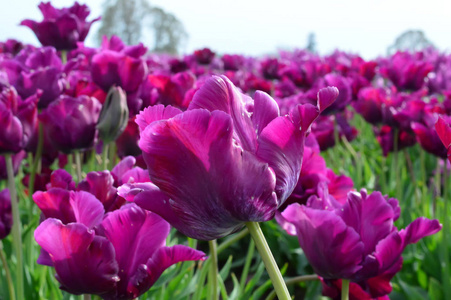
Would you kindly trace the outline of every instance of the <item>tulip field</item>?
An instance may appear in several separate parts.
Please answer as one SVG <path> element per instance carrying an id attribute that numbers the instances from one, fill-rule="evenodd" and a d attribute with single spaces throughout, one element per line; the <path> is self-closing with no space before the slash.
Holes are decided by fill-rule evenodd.
<path id="1" fill-rule="evenodd" d="M 337 51 L 323 56 L 303 50 L 281 51 L 274 56 L 250 57 L 205 48 L 180 56 L 149 52 L 145 44 L 127 45 L 117 36 L 104 37 L 100 48 L 90 48 L 83 43 L 94 21 L 87 6 L 78 3 L 66 8 L 54 8 L 51 3 L 40 3 L 43 21 L 23 20 L 20 24 L 33 30 L 42 47 L 31 46 L 12 39 L 0 43 L 0 300 L 67 299 L 154 299 L 159 300 L 286 299 L 451 299 L 451 235 L 450 231 L 451 171 L 451 55 L 432 48 L 413 53 L 398 51 L 394 55 L 365 60 L 356 54 Z"/>

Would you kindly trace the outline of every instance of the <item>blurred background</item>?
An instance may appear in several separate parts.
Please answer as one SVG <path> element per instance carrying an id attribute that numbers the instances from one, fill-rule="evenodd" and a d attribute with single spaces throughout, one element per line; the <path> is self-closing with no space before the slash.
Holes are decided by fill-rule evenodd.
<path id="1" fill-rule="evenodd" d="M 274 54 L 281 49 L 308 48 L 323 55 L 338 49 L 358 54 L 367 60 L 399 50 L 419 50 L 432 45 L 442 51 L 451 50 L 451 19 L 449 15 L 451 8 L 451 1 L 441 0 L 422 1 L 418 0 L 382 0 L 376 1 L 342 0 L 294 1 L 290 0 L 262 1 L 231 0 L 225 1 L 191 0 L 104 0 L 82 1 L 78 2 L 87 4 L 91 10 L 89 20 L 101 15 L 103 21 L 94 23 L 86 41 L 87 46 L 99 46 L 102 34 L 118 34 L 126 43 L 133 44 L 142 42 L 155 51 L 183 54 L 204 47 L 208 47 L 220 54 L 229 53 L 258 56 L 268 54 Z M 3 8 L 0 12 L 0 40 L 15 38 L 23 42 L 40 45 L 32 31 L 23 26 L 17 26 L 25 18 L 39 21 L 42 17 L 37 7 L 39 0 L 26 0 L 8 1 L 8 8 L 3 0 Z M 71 6 L 74 0 L 55 0 L 51 3 L 58 8 Z"/>

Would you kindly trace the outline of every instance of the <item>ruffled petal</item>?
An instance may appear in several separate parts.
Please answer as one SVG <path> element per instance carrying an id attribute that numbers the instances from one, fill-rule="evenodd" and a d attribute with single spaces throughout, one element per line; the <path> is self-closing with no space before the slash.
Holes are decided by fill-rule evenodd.
<path id="1" fill-rule="evenodd" d="M 118 267 L 115 257 L 114 249 L 111 243 L 104 237 L 97 236 L 83 224 L 75 223 L 64 225 L 59 220 L 53 219 L 48 219 L 39 225 L 34 234 L 37 243 L 45 250 L 49 253 L 56 271 L 56 278 L 61 283 L 61 288 L 73 294 L 102 294 L 114 288 L 119 278 L 117 277 Z"/>

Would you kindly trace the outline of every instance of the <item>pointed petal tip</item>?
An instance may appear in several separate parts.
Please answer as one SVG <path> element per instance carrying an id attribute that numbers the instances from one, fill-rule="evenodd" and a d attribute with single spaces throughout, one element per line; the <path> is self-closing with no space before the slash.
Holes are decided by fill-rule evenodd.
<path id="1" fill-rule="evenodd" d="M 318 106 L 321 113 L 323 111 L 328 107 L 335 101 L 339 94 L 339 89 L 333 86 L 330 86 L 325 88 L 320 89 L 317 96 L 318 100 Z"/>

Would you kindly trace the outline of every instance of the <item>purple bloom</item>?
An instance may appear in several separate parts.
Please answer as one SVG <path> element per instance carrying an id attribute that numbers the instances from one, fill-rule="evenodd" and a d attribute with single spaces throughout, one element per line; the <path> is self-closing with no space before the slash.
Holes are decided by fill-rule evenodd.
<path id="1" fill-rule="evenodd" d="M 440 139 L 447 150 L 447 156 L 449 161 L 451 162 L 451 118 L 449 117 L 439 117 L 439 118 L 436 124 L 435 123 L 435 128 Z"/>
<path id="2" fill-rule="evenodd" d="M 0 191 L 0 240 L 5 238 L 10 232 L 13 224 L 11 205 L 10 193 L 8 189 L 3 189 L 5 190 Z"/>
<path id="3" fill-rule="evenodd" d="M 35 232 L 35 238 L 37 242 L 49 256 L 51 265 L 55 268 L 57 279 L 60 283 L 62 289 L 74 294 L 96 294 L 101 296 L 105 299 L 133 299 L 141 295 L 151 287 L 166 268 L 180 261 L 195 260 L 205 260 L 205 253 L 180 245 L 169 247 L 165 246 L 166 239 L 169 233 L 169 224 L 156 214 L 144 210 L 133 204 L 129 204 L 120 209 L 108 214 L 103 218 L 103 211 L 92 212 L 87 209 L 78 211 L 75 222 L 65 223 L 56 218 L 50 218 L 41 223 Z M 83 222 L 86 216 L 96 216 L 95 229 Z"/>
<path id="4" fill-rule="evenodd" d="M 15 58 L 0 61 L 0 68 L 5 70 L 9 81 L 16 89 L 19 95 L 24 99 L 34 95 L 40 90 L 42 94 L 40 94 L 38 108 L 45 108 L 61 94 L 64 87 L 64 83 L 62 70 L 63 68 L 62 63 L 54 48 L 50 47 L 45 47 L 37 49 L 27 45 Z"/>
<path id="5" fill-rule="evenodd" d="M 77 42 L 83 42 L 87 35 L 93 22 L 100 20 L 100 17 L 97 18 L 89 22 L 85 21 L 90 12 L 89 8 L 85 5 L 80 5 L 77 1 L 72 7 L 59 9 L 53 7 L 50 2 L 45 3 L 41 2 L 38 6 L 42 13 L 44 18 L 43 22 L 38 22 L 28 19 L 22 21 L 20 25 L 28 26 L 35 34 L 43 46 L 52 46 L 59 50 L 71 50 L 77 48 Z"/>
<path id="6" fill-rule="evenodd" d="M 202 48 L 204 49 L 195 50 L 193 54 L 199 64 L 210 64 L 212 61 L 215 55 L 215 53 L 208 48 Z"/>
<path id="7" fill-rule="evenodd" d="M 377 191 L 369 195 L 363 189 L 360 194 L 355 192 L 349 193 L 347 203 L 341 204 L 327 196 L 321 198 L 311 197 L 305 207 L 296 203 L 289 206 L 281 215 L 288 221 L 292 223 L 299 240 L 300 245 L 313 268 L 317 274 L 326 280 L 347 279 L 365 286 L 365 282 L 382 274 L 388 281 L 400 270 L 402 263 L 401 253 L 407 245 L 418 242 L 421 238 L 438 232 L 442 227 L 437 220 L 431 220 L 424 218 L 418 218 L 405 228 L 399 231 L 394 225 L 394 221 L 399 217 L 400 211 L 397 200 L 393 198 L 389 199 Z M 386 295 L 381 290 L 371 291 L 372 298 Z M 287 231 L 292 234 L 291 230 Z"/>
<path id="8" fill-rule="evenodd" d="M 93 56 L 91 68 L 92 80 L 105 91 L 107 91 L 113 86 L 119 86 L 128 93 L 137 91 L 140 85 L 143 81 L 147 72 L 147 66 L 141 57 L 146 53 L 147 49 L 141 44 L 133 46 L 127 46 L 116 36 L 112 36 L 110 40 L 105 37 L 102 43 L 101 51 L 97 54 Z"/>
<path id="9" fill-rule="evenodd" d="M 446 159 L 448 155 L 447 152 L 447 148 L 445 148 L 436 131 L 434 127 L 437 121 L 437 114 L 425 113 L 425 115 L 421 122 L 414 122 L 411 126 L 413 131 L 415 132 L 416 138 L 418 142 L 424 150 L 436 156 L 441 158 Z"/>
<path id="10" fill-rule="evenodd" d="M 203 85 L 195 95 L 187 111 L 183 113 L 179 110 L 169 106 L 165 108 L 161 105 L 147 108 L 136 118 L 141 130 L 140 145 L 153 183 L 136 188 L 128 186 L 118 192 L 126 199 L 134 198 L 135 203 L 159 214 L 185 235 L 202 240 L 209 240 L 225 236 L 238 230 L 248 221 L 266 221 L 272 219 L 276 210 L 291 193 L 297 182 L 301 168 L 304 140 L 311 124 L 321 111 L 334 101 L 338 93 L 337 89 L 331 87 L 321 90 L 318 95 L 319 107 L 308 105 L 295 107 L 289 115 L 280 116 L 277 104 L 271 97 L 262 92 L 256 92 L 253 99 L 239 92 L 226 77 L 214 76 Z M 160 188 L 162 194 L 159 198 L 155 196 Z"/>
<path id="11" fill-rule="evenodd" d="M 25 148 L 30 140 L 31 137 L 37 127 L 37 99 L 35 95 L 23 101 L 19 98 L 14 88 L 1 82 L 0 83 L 0 154 L 7 153 L 16 153 Z"/>
<path id="12" fill-rule="evenodd" d="M 101 105 L 98 100 L 92 97 L 82 96 L 75 98 L 67 96 L 62 96 L 54 102 L 44 111 L 40 117 L 44 125 L 44 129 L 55 148 L 65 153 L 70 153 L 77 149 L 86 149 L 92 147 L 96 136 L 96 126 L 99 115 L 101 109 Z"/>

